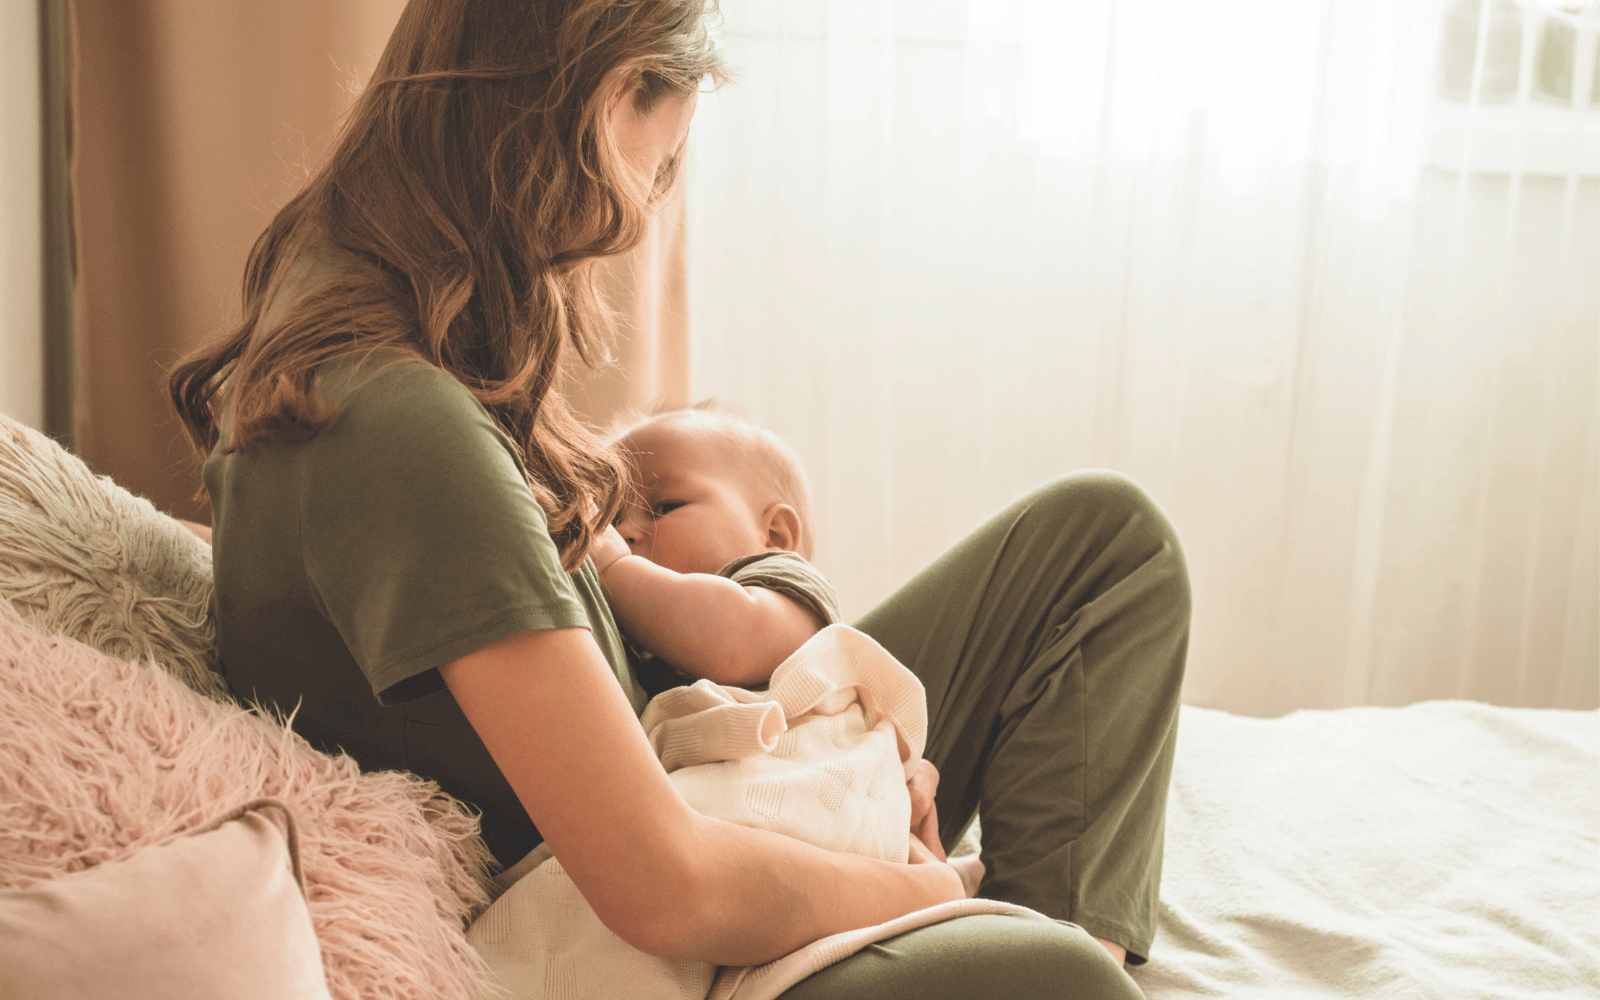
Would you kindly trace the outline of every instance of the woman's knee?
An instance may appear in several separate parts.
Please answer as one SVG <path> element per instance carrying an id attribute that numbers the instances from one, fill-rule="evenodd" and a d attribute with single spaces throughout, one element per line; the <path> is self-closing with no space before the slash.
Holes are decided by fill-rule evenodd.
<path id="1" fill-rule="evenodd" d="M 1141 996 L 1135 984 L 1095 940 L 1081 928 L 1029 913 L 961 917 L 915 930 L 874 945 L 808 978 L 781 996 L 786 1000 L 829 1000 L 836 997 L 872 997 L 876 1000 L 917 1000 L 994 995 L 1020 1000 L 1130 1000 Z"/>
<path id="2" fill-rule="evenodd" d="M 1075 924 L 1049 920 L 1033 917 L 1028 919 L 1015 919 L 1009 933 L 1030 936 L 1036 943 L 1029 950 L 1037 958 L 1034 973 L 1040 981 L 1072 985 L 1060 995 L 1079 1000 L 1119 1000 L 1143 997 L 1134 982 L 1097 941 L 1082 928 Z"/>
<path id="3" fill-rule="evenodd" d="M 1095 469 L 1072 472 L 1046 484 L 1019 501 L 1013 529 L 1020 533 L 1016 539 L 1031 548 L 1037 546 L 1086 558 L 1103 569 L 1108 580 L 1138 574 L 1146 599 L 1177 621 L 1187 622 L 1192 603 L 1187 568 L 1178 532 L 1158 502 L 1133 479 L 1113 470 Z"/>
<path id="4" fill-rule="evenodd" d="M 1153 497 L 1133 479 L 1122 473 L 1105 469 L 1088 469 L 1069 473 L 1041 486 L 1021 501 L 1028 515 L 1063 530 L 1083 531 L 1088 526 L 1119 534 L 1131 526 L 1165 544 L 1181 557 L 1181 544 L 1176 530 L 1167 514 Z"/>
<path id="5" fill-rule="evenodd" d="M 1065 474 L 1040 486 L 1025 498 L 1024 503 L 1043 512 L 1068 512 L 1089 508 L 1114 517 L 1134 517 L 1153 511 L 1165 521 L 1165 515 L 1150 495 L 1132 478 L 1120 472 L 1107 469 L 1083 469 Z"/>

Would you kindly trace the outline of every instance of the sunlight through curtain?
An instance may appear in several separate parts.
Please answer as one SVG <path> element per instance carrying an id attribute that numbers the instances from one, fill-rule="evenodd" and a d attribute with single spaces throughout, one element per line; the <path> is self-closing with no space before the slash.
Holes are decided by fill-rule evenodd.
<path id="1" fill-rule="evenodd" d="M 1600 699 L 1600 72 L 1594 59 L 1600 4 L 1415 0 L 1057 2 L 1053 0 L 854 0 L 803 4 L 748 0 L 725 8 L 725 44 L 741 78 L 703 101 L 694 128 L 689 197 L 690 394 L 739 404 L 792 440 L 812 473 L 819 509 L 818 563 L 839 585 L 848 614 L 860 614 L 989 514 L 1046 478 L 1090 465 L 1120 469 L 1141 482 L 1171 514 L 1186 542 L 1196 600 L 1187 700 L 1246 713 L 1461 697 L 1511 705 L 1594 707 Z"/>

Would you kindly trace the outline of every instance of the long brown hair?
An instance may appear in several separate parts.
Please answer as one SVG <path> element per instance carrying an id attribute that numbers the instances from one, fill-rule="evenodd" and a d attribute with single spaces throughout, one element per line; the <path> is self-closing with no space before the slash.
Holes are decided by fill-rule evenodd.
<path id="1" fill-rule="evenodd" d="M 306 441 L 335 422 L 338 410 L 318 395 L 314 373 L 329 359 L 389 347 L 403 347 L 458 378 L 519 446 L 567 570 L 573 570 L 620 508 L 627 473 L 615 451 L 584 426 L 555 387 L 570 354 L 590 364 L 599 357 L 610 318 L 596 296 L 590 264 L 638 245 L 646 233 L 651 205 L 675 179 L 676 158 L 647 192 L 629 177 L 607 123 L 615 87 L 631 81 L 639 110 L 723 76 L 722 63 L 705 30 L 717 0 L 411 0 L 326 161 L 257 238 L 244 272 L 242 320 L 229 334 L 192 352 L 169 373 L 169 393 L 190 435 L 203 452 L 217 446 L 223 406 L 230 410 L 229 452 L 265 443 Z M 297 259 L 331 252 L 338 266 L 269 319 L 266 314 Z"/>

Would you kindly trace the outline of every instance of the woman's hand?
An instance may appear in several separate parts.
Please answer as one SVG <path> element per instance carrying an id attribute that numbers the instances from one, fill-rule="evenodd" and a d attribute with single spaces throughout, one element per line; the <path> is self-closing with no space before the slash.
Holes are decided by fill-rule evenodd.
<path id="1" fill-rule="evenodd" d="M 920 761 L 907 785 L 911 800 L 911 815 L 910 830 L 914 842 L 919 841 L 932 856 L 932 860 L 946 862 L 946 855 L 940 840 L 938 819 L 935 798 L 939 781 L 939 775 L 935 766 L 925 759 Z"/>
<path id="2" fill-rule="evenodd" d="M 925 759 L 919 761 L 911 779 L 907 783 L 912 805 L 909 841 L 908 862 L 912 864 L 943 863 L 959 877 L 965 898 L 974 898 L 982 875 L 982 867 L 976 856 L 949 861 L 941 844 L 935 797 L 940 777 L 934 765 Z"/>
<path id="3" fill-rule="evenodd" d="M 926 844 L 913 832 L 909 837 L 907 864 L 947 863 L 928 848 Z"/>
<path id="4" fill-rule="evenodd" d="M 970 855 L 955 859 L 947 858 L 941 844 L 935 797 L 940 777 L 935 767 L 928 760 L 921 760 L 908 784 L 912 804 L 910 838 L 909 863 L 942 862 L 948 864 L 959 875 L 966 898 L 975 898 L 984 874 L 984 866 L 978 856 Z"/>

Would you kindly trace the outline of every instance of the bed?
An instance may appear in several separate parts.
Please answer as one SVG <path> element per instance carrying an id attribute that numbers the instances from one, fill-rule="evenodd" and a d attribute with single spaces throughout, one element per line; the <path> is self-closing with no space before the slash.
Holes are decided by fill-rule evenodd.
<path id="1" fill-rule="evenodd" d="M 1149 998 L 1497 997 L 1600 997 L 1600 713 L 1510 709 L 1463 702 L 1431 702 L 1400 708 L 1351 708 L 1260 720 L 1194 707 L 1183 708 L 1167 824 L 1160 928 L 1151 961 L 1131 973 Z M 427 786 L 399 774 L 358 776 L 351 761 L 324 760 L 274 720 L 248 714 L 211 688 L 206 566 L 195 539 L 37 434 L 0 417 L 0 593 L 12 643 L 0 658 L 0 706 L 38 701 L 12 720 L 71 714 L 77 727 L 73 748 L 55 746 L 44 728 L 27 747 L 9 731 L 0 737 L 0 782 L 38 792 L 26 810 L 6 800 L 0 890 L 122 859 L 264 793 L 300 811 L 307 901 L 332 995 L 342 1000 L 382 996 L 471 997 L 482 987 L 463 928 L 487 903 L 484 852 L 462 813 Z M 167 784 L 120 797 L 105 816 L 87 814 L 121 779 L 79 788 L 38 788 L 37 774 L 73 781 L 100 765 Z M 249 781 L 193 749 L 224 737 L 249 751 Z M 413 922 L 403 927 L 376 903 L 379 893 Z M 162 722 L 141 715 L 140 704 L 161 705 Z M 159 664 L 172 673 L 128 667 L 128 659 Z M 101 709 L 83 711 L 91 688 Z"/>
<path id="2" fill-rule="evenodd" d="M 1183 710 L 1168 810 L 1160 929 L 1150 962 L 1132 973 L 1150 1000 L 1213 996 L 1237 998 L 1430 997 L 1469 998 L 1600 997 L 1600 712 L 1517 709 L 1443 700 L 1402 707 L 1304 711 L 1268 721 L 1187 706 Z"/>

